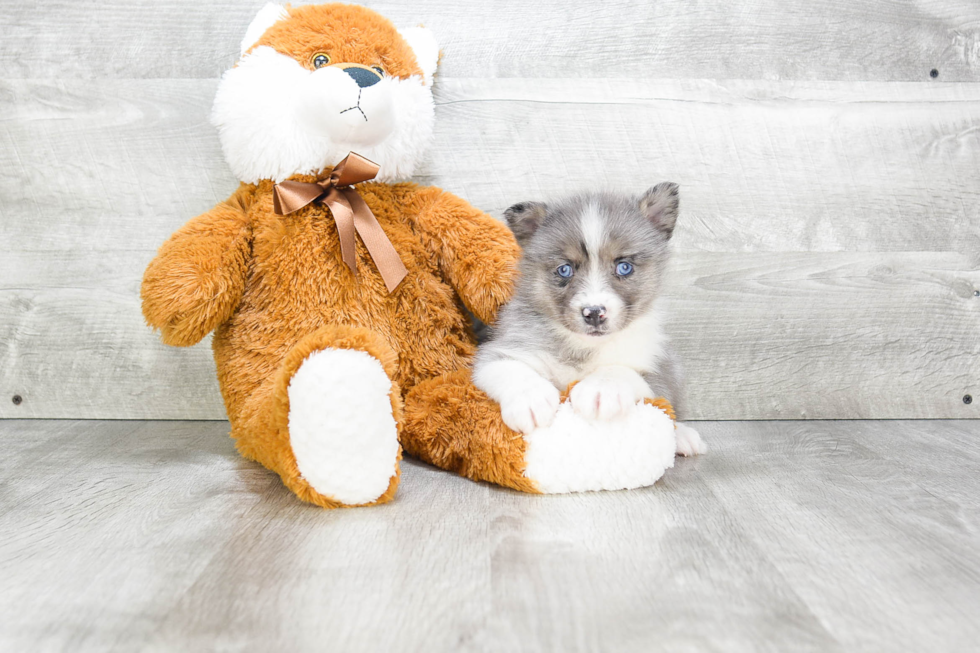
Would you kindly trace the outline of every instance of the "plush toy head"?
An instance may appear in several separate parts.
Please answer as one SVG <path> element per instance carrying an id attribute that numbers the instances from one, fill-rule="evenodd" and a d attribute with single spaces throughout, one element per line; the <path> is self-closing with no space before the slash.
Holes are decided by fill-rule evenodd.
<path id="1" fill-rule="evenodd" d="M 241 60 L 221 78 L 213 107 L 212 123 L 218 128 L 226 160 L 240 181 L 255 183 L 262 179 L 282 180 L 294 174 L 314 174 L 341 161 L 352 149 L 380 165 L 377 180 L 390 181 L 411 176 L 431 138 L 434 114 L 431 85 L 440 52 L 428 29 L 414 28 L 398 31 L 385 17 L 358 5 L 331 4 L 285 7 L 270 3 L 260 11 L 244 35 Z"/>

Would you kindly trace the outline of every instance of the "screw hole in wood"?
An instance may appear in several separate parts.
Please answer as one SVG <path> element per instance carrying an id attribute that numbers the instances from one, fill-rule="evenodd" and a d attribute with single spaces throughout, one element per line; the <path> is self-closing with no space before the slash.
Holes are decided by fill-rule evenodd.
<path id="1" fill-rule="evenodd" d="M 939 73 L 938 69 L 932 69 L 929 74 L 930 74 L 930 77 L 934 79 L 938 77 Z"/>
<path id="2" fill-rule="evenodd" d="M 22 395 L 16 394 L 12 397 L 12 401 L 14 405 L 20 405 L 23 401 Z"/>

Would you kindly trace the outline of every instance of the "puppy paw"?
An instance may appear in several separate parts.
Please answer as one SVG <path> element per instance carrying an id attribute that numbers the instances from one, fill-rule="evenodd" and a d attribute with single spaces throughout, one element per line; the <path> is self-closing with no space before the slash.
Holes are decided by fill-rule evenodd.
<path id="1" fill-rule="evenodd" d="M 678 422 L 676 425 L 675 435 L 676 439 L 676 454 L 686 457 L 703 454 L 707 452 L 707 445 L 696 430 L 684 424 Z"/>
<path id="2" fill-rule="evenodd" d="M 500 403 L 502 420 L 512 430 L 526 434 L 537 428 L 552 425 L 559 406 L 560 398 L 558 390 L 550 384 L 542 380 L 542 384 L 536 384 L 522 392 L 513 395 Z"/>
<path id="3" fill-rule="evenodd" d="M 635 388 L 629 382 L 615 378 L 601 377 L 587 377 L 572 388 L 569 398 L 576 413 L 587 419 L 612 420 L 625 415 L 635 408 L 637 398 Z"/>

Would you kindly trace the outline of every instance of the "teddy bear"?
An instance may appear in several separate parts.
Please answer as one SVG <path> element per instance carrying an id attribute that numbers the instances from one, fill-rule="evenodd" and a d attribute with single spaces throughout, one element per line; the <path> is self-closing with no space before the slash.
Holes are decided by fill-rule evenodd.
<path id="1" fill-rule="evenodd" d="M 472 385 L 468 369 L 477 345 L 464 307 L 488 325 L 512 292 L 521 250 L 506 225 L 442 189 L 408 182 L 434 132 L 432 84 L 440 53 L 432 34 L 422 26 L 399 30 L 382 15 L 361 6 L 337 4 L 286 6 L 267 4 L 246 30 L 239 61 L 219 81 L 212 112 L 226 162 L 241 183 L 228 199 L 184 225 L 164 243 L 145 271 L 141 291 L 143 316 L 169 346 L 193 346 L 210 333 L 219 384 L 238 451 L 278 474 L 287 488 L 302 500 L 327 508 L 378 504 L 391 500 L 398 486 L 402 451 L 444 469 L 528 493 L 628 487 L 652 483 L 673 462 L 672 420 L 664 406 L 638 405 L 635 427 L 662 436 L 635 438 L 622 428 L 603 434 L 560 411 L 551 432 L 518 435 L 502 423 L 498 406 Z"/>

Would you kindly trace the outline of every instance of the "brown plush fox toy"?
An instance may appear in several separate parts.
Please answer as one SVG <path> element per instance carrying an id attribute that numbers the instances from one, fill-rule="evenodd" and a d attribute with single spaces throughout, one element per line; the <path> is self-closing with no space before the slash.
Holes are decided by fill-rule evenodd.
<path id="1" fill-rule="evenodd" d="M 401 451 L 466 476 L 532 492 L 543 490 L 527 469 L 528 442 L 502 424 L 498 407 L 471 384 L 467 370 L 476 345 L 462 305 L 488 323 L 511 294 L 520 250 L 505 225 L 443 190 L 400 181 L 410 177 L 432 135 L 434 113 L 431 85 L 440 52 L 427 29 L 399 30 L 379 14 L 362 7 L 338 4 L 286 7 L 271 4 L 262 9 L 246 32 L 240 60 L 221 79 L 212 112 L 227 162 L 242 184 L 228 200 L 187 223 L 163 245 L 146 271 L 142 287 L 143 313 L 167 344 L 189 347 L 212 332 L 219 382 L 239 451 L 279 474 L 286 486 L 302 499 L 326 507 L 374 504 L 392 499 L 398 482 Z M 566 464 L 545 459 L 544 468 Z"/>

